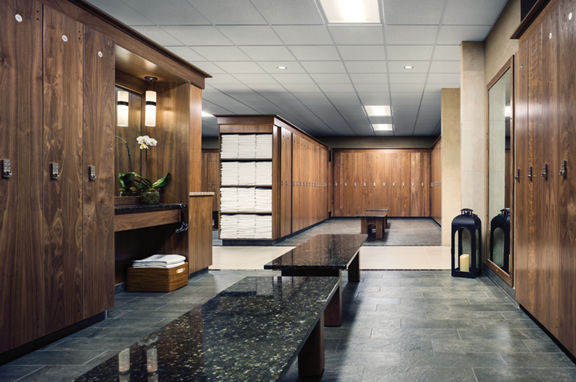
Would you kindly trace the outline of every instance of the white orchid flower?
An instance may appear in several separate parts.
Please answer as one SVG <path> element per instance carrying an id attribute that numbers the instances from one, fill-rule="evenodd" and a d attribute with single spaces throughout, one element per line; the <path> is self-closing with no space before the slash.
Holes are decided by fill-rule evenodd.
<path id="1" fill-rule="evenodd" d="M 157 146 L 157 140 L 148 136 L 149 135 L 145 135 L 143 136 L 139 136 L 136 138 L 140 149 L 143 150 L 149 149 L 149 147 L 153 147 Z"/>

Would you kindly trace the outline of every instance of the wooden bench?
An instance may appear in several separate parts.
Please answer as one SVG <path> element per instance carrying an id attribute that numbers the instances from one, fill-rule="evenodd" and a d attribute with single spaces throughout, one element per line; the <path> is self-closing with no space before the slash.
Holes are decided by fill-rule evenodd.
<path id="1" fill-rule="evenodd" d="M 360 282 L 360 259 L 359 252 L 360 248 L 367 238 L 367 234 L 322 234 L 314 237 L 281 256 L 264 265 L 264 269 L 280 270 L 283 276 L 340 276 L 341 271 L 348 269 L 348 282 Z M 325 312 L 325 326 L 340 326 L 342 321 L 342 315 L 341 288 L 338 286 L 338 290 L 332 299 Z"/>
<path id="2" fill-rule="evenodd" d="M 211 299 L 94 368 L 80 377 L 75 381 L 110 381 L 117 380 L 144 381 L 148 380 L 171 381 L 207 380 L 244 381 L 276 380 L 285 374 L 297 356 L 300 376 L 320 376 L 324 369 L 323 313 L 329 301 L 335 293 L 339 284 L 337 277 L 247 277 L 232 286 Z"/>
<path id="3" fill-rule="evenodd" d="M 375 229 L 375 238 L 378 240 L 382 240 L 384 235 L 385 230 L 387 226 L 388 209 L 370 209 L 365 211 L 361 216 L 361 233 L 366 234 L 371 234 L 371 228 L 374 227 Z"/>

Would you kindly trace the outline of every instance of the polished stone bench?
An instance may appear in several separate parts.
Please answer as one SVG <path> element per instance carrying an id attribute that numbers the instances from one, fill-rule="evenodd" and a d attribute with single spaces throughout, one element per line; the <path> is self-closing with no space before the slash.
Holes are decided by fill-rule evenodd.
<path id="1" fill-rule="evenodd" d="M 321 234 L 314 237 L 279 257 L 264 265 L 264 269 L 280 270 L 283 276 L 335 276 L 340 277 L 341 271 L 348 269 L 348 282 L 360 282 L 360 260 L 359 249 L 369 236 L 365 234 Z M 330 326 L 340 326 L 342 321 L 342 307 L 341 288 L 338 286 L 338 290 L 332 299 L 325 313 L 325 325 Z"/>
<path id="2" fill-rule="evenodd" d="M 320 376 L 324 370 L 323 313 L 328 303 L 338 288 L 339 280 L 334 277 L 276 277 L 247 277 L 191 311 L 104 362 L 80 377 L 76 381 L 187 381 L 195 380 L 248 381 L 276 380 L 285 374 L 297 355 L 300 376 Z"/>

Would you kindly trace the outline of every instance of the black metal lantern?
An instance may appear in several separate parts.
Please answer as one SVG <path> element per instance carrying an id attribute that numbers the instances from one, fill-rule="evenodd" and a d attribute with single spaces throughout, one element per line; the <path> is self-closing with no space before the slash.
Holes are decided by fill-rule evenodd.
<path id="1" fill-rule="evenodd" d="M 500 268 L 509 274 L 510 235 L 510 208 L 506 208 L 501 210 L 499 215 L 495 216 L 491 221 L 490 230 L 490 260 L 500 267 Z"/>
<path id="2" fill-rule="evenodd" d="M 451 260 L 452 264 L 452 276 L 473 278 L 479 275 L 481 267 L 481 219 L 470 209 L 465 208 L 461 210 L 461 214 L 453 219 L 452 224 Z"/>

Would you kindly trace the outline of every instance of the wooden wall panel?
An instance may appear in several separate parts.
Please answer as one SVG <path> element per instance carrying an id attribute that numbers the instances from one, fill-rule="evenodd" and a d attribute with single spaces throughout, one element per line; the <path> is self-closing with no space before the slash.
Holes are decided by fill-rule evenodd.
<path id="1" fill-rule="evenodd" d="M 72 19 L 48 7 L 44 7 L 44 122 L 43 137 L 44 143 L 43 168 L 44 198 L 43 196 L 45 258 L 46 324 L 47 331 L 51 332 L 69 325 L 83 318 L 82 304 L 83 296 L 82 263 L 82 208 L 83 200 L 81 187 L 84 173 L 81 169 L 82 152 L 83 48 L 83 26 Z M 60 174 L 57 180 L 50 179 L 49 163 L 58 163 Z"/>
<path id="2" fill-rule="evenodd" d="M 417 150 L 413 152 L 409 150 L 334 150 L 334 216 L 359 216 L 365 209 L 377 209 L 388 208 L 390 216 L 430 216 L 429 201 L 430 163 L 428 151 Z M 411 207 L 411 156 L 416 152 L 418 160 L 415 165 L 419 170 L 414 170 L 414 176 L 418 177 L 419 190 L 414 203 L 419 205 L 412 212 Z"/>
<path id="3" fill-rule="evenodd" d="M 189 251 L 189 272 L 192 273 L 209 267 L 212 263 L 212 230 L 211 226 L 212 216 L 212 196 L 191 196 L 189 199 L 189 227 L 188 234 L 190 246 Z"/>
<path id="4" fill-rule="evenodd" d="M 441 224 L 441 217 L 442 213 L 441 202 L 442 186 L 441 182 L 442 176 L 441 153 L 442 145 L 441 140 L 438 140 L 434 146 L 431 153 L 430 190 L 430 216 L 439 224 Z"/>
<path id="5" fill-rule="evenodd" d="M 202 191 L 207 192 L 214 192 L 212 211 L 219 211 L 220 207 L 220 155 L 218 149 L 202 149 Z"/>
<path id="6" fill-rule="evenodd" d="M 182 106 L 188 108 L 189 112 L 184 114 L 189 118 L 187 123 L 189 127 L 188 133 L 189 139 L 189 161 L 187 165 L 187 171 L 189 171 L 189 178 L 187 191 L 196 192 L 201 191 L 202 185 L 202 180 L 199 176 L 201 175 L 202 157 L 202 119 L 201 115 L 202 109 L 202 90 L 196 86 L 188 85 L 188 97 L 186 104 Z"/>
<path id="7" fill-rule="evenodd" d="M 111 196 L 114 192 L 115 175 L 113 162 L 115 133 L 114 60 L 114 44 L 110 39 L 99 33 L 85 28 L 83 113 L 84 117 L 83 134 L 83 151 L 82 166 L 83 188 L 83 289 L 84 296 L 83 316 L 87 318 L 112 307 L 114 302 L 114 200 Z M 88 178 L 88 166 L 95 166 L 96 177 L 93 181 Z"/>
<path id="8" fill-rule="evenodd" d="M 285 236 L 292 233 L 292 133 L 286 128 L 281 128 L 281 201 L 280 206 L 281 212 L 281 236 Z"/>
<path id="9" fill-rule="evenodd" d="M 45 317 L 44 288 L 44 253 L 42 241 L 37 239 L 42 236 L 42 188 L 41 173 L 45 168 L 42 163 L 42 130 L 42 7 L 38 2 L 30 0 L 9 0 L 0 2 L 0 56 L 2 60 L 0 67 L 0 89 L 3 99 L 0 103 L 0 160 L 11 160 L 13 175 L 7 179 L 0 178 L 0 353 L 45 334 L 44 321 Z M 22 22 L 16 22 L 15 14 L 22 15 Z"/>

